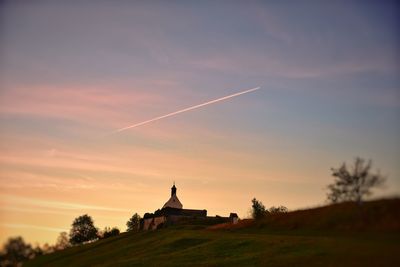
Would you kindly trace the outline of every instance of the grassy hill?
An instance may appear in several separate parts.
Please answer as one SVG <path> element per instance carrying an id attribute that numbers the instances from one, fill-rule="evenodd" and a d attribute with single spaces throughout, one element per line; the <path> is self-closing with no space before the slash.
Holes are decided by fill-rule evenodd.
<path id="1" fill-rule="evenodd" d="M 348 203 L 275 215 L 259 222 L 245 220 L 235 226 L 221 225 L 208 228 L 198 225 L 177 226 L 154 231 L 134 233 L 124 233 L 118 236 L 39 257 L 25 264 L 28 266 L 400 266 L 400 199 L 367 202 L 361 207 Z"/>

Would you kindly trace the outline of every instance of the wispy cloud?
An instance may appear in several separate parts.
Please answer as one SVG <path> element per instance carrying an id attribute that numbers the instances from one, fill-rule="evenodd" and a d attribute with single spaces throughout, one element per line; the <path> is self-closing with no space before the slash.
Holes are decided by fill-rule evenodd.
<path id="1" fill-rule="evenodd" d="M 81 203 L 64 202 L 45 200 L 32 198 L 20 197 L 9 195 L 1 195 L 2 201 L 9 205 L 12 204 L 22 204 L 26 205 L 27 204 L 33 206 L 39 207 L 50 208 L 65 210 L 97 210 L 102 211 L 123 212 L 129 212 L 129 210 L 122 209 L 102 206 L 91 205 L 79 204 Z"/>
<path id="2" fill-rule="evenodd" d="M 30 117 L 34 116 L 39 117 L 49 117 L 62 119 L 66 119 L 83 123 L 90 125 L 94 124 L 107 125 L 115 125 L 128 119 L 127 112 L 122 111 L 134 107 L 139 108 L 148 105 L 155 105 L 161 102 L 159 95 L 144 92 L 139 90 L 123 90 L 115 87 L 101 88 L 75 86 L 59 87 L 39 86 L 37 87 L 27 86 L 10 88 L 1 91 L 0 105 L 0 114 L 7 115 L 24 115 Z"/>
<path id="3" fill-rule="evenodd" d="M 50 227 L 41 226 L 35 225 L 14 223 L 0 223 L 1 226 L 9 228 L 21 228 L 38 230 L 54 232 L 58 232 L 68 231 L 67 229 Z"/>
<path id="4" fill-rule="evenodd" d="M 218 55 L 213 55 L 191 60 L 191 64 L 196 68 L 205 69 L 226 73 L 238 74 L 242 75 L 245 74 L 253 77 L 260 76 L 287 78 L 295 79 L 300 78 L 331 78 L 337 76 L 354 74 L 375 71 L 386 73 L 395 71 L 398 66 L 393 62 L 389 62 L 385 59 L 377 57 L 365 57 L 345 59 L 340 61 L 333 61 L 328 64 L 323 61 L 295 60 L 284 57 L 280 57 L 274 54 L 266 54 L 260 55 L 256 52 L 252 51 L 238 51 L 230 53 L 226 52 Z"/>

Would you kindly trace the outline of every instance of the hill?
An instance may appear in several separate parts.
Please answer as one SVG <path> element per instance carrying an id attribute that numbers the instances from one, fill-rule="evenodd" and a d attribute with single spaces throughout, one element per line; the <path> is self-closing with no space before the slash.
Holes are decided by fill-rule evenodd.
<path id="1" fill-rule="evenodd" d="M 367 202 L 361 207 L 348 203 L 275 215 L 258 222 L 246 220 L 235 226 L 221 225 L 208 228 L 198 225 L 175 226 L 155 231 L 132 233 L 124 233 L 116 237 L 98 241 L 93 243 L 71 248 L 55 253 L 39 257 L 25 264 L 28 266 L 400 266 L 399 225 L 400 199 Z"/>
<path id="2" fill-rule="evenodd" d="M 307 230 L 333 230 L 342 232 L 345 231 L 393 232 L 400 231 L 400 199 L 385 199 L 366 202 L 360 206 L 355 203 L 343 203 L 310 209 L 293 211 L 288 213 L 284 213 L 272 214 L 263 220 L 256 222 L 252 220 L 242 220 L 242 222 L 236 225 L 223 224 L 210 227 L 212 229 L 223 229 L 258 228 L 266 228 L 269 230 L 298 230 L 302 231 Z"/>

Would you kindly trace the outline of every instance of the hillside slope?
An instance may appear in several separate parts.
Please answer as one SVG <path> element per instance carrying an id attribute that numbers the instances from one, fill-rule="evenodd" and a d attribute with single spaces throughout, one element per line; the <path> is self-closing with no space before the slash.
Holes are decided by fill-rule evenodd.
<path id="1" fill-rule="evenodd" d="M 198 226 L 172 227 L 155 231 L 135 233 L 124 233 L 116 237 L 69 249 L 52 254 L 39 257 L 25 264 L 28 266 L 400 266 L 400 231 L 392 225 L 398 225 L 399 200 L 386 200 L 386 201 L 366 203 L 364 211 L 355 217 L 349 215 L 347 204 L 303 211 L 297 211 L 262 222 L 245 224 L 238 228 L 226 230 L 211 230 Z M 379 214 L 378 222 L 383 218 L 385 223 L 377 223 L 380 227 L 374 228 L 374 220 L 364 223 L 365 217 L 375 216 Z M 336 227 L 334 221 L 339 219 L 338 224 L 347 227 Z M 356 224 L 364 227 L 353 228 Z M 327 223 L 321 218 L 329 218 Z M 382 225 L 388 225 L 387 229 Z"/>
<path id="2" fill-rule="evenodd" d="M 320 207 L 311 209 L 299 210 L 287 213 L 270 214 L 263 220 L 256 222 L 252 220 L 244 220 L 241 224 L 235 225 L 215 225 L 210 229 L 224 229 L 255 228 L 266 228 L 270 230 L 315 230 L 320 231 L 331 230 L 342 232 L 358 232 L 362 231 L 375 232 L 400 232 L 400 199 L 389 199 L 377 200 L 364 203 L 360 206 L 355 203 L 343 203 Z"/>

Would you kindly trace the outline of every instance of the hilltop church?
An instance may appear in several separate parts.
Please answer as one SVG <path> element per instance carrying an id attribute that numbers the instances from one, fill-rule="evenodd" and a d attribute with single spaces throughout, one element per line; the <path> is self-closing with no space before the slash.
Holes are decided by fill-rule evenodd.
<path id="1" fill-rule="evenodd" d="M 171 189 L 171 195 L 169 199 L 163 206 L 161 210 L 160 209 L 156 211 L 152 214 L 146 213 L 141 221 L 141 230 L 151 230 L 160 228 L 167 225 L 178 224 L 192 223 L 203 224 L 212 224 L 229 222 L 234 223 L 238 222 L 238 217 L 236 213 L 231 213 L 229 217 L 223 217 L 217 216 L 213 217 L 207 216 L 207 210 L 183 209 L 183 206 L 177 196 L 177 189 L 174 183 Z"/>

